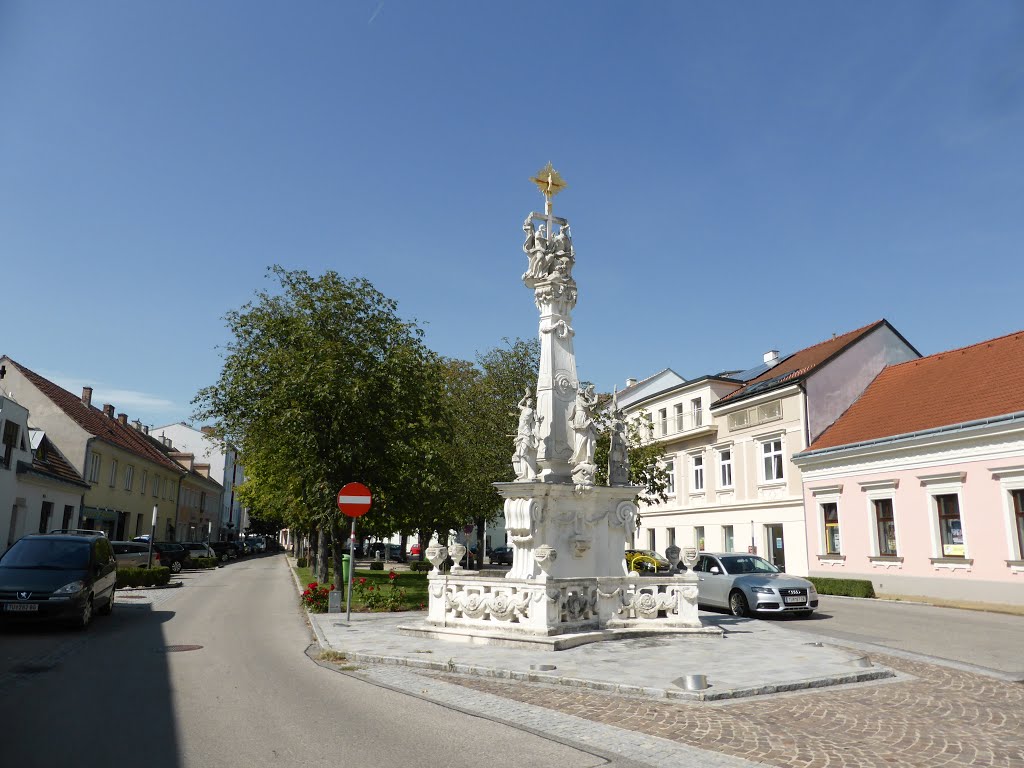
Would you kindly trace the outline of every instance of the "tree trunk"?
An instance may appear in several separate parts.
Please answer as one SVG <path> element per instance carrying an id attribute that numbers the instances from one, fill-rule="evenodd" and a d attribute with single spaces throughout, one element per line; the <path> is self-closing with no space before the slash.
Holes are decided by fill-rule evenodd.
<path id="1" fill-rule="evenodd" d="M 317 581 L 321 584 L 328 584 L 329 577 L 328 544 L 329 532 L 320 528 L 318 538 L 317 577 Z"/>
<path id="2" fill-rule="evenodd" d="M 310 533 L 309 549 L 308 554 L 311 571 L 313 574 L 317 574 L 318 540 L 318 530 L 314 527 Z"/>
<path id="3" fill-rule="evenodd" d="M 332 554 L 334 565 L 334 578 L 333 582 L 336 589 L 340 593 L 348 587 L 344 580 L 342 555 L 345 554 L 345 541 L 343 537 L 343 531 L 337 522 L 333 522 L 331 529 L 331 540 Z"/>
<path id="4" fill-rule="evenodd" d="M 485 519 L 481 517 L 475 520 L 477 532 L 477 563 L 476 568 L 483 569 L 484 558 L 486 553 L 485 526 Z"/>

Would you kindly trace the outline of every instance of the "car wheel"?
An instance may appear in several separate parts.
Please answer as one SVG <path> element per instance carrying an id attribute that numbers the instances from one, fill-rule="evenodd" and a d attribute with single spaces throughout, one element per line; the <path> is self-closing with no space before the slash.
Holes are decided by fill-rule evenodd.
<path id="1" fill-rule="evenodd" d="M 741 617 L 745 617 L 749 615 L 749 608 L 748 603 L 743 593 L 739 590 L 735 590 L 730 594 L 729 603 L 730 611 L 733 616 Z"/>
<path id="2" fill-rule="evenodd" d="M 172 573 L 177 574 L 182 571 L 182 563 L 179 561 L 172 561 L 171 566 L 170 564 L 170 569 Z"/>
<path id="3" fill-rule="evenodd" d="M 108 602 L 104 606 L 104 607 L 98 610 L 97 614 L 106 616 L 111 615 L 113 610 L 114 605 L 115 593 L 112 589 L 110 595 Z"/>
<path id="4" fill-rule="evenodd" d="M 93 615 L 93 600 L 91 596 L 87 600 L 80 615 L 76 620 L 74 625 L 77 629 L 84 630 L 90 625 Z"/>

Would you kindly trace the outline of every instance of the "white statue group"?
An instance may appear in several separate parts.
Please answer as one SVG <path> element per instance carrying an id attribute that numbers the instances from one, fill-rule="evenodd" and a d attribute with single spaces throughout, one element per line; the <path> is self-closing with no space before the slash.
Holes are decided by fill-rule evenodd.
<path id="1" fill-rule="evenodd" d="M 537 280 L 570 280 L 575 257 L 571 236 L 571 230 L 567 222 L 561 225 L 558 232 L 552 236 L 546 229 L 552 225 L 550 221 L 534 229 L 532 215 L 524 221 L 523 228 L 526 238 L 523 248 L 529 259 L 528 268 L 521 278 L 530 286 Z"/>

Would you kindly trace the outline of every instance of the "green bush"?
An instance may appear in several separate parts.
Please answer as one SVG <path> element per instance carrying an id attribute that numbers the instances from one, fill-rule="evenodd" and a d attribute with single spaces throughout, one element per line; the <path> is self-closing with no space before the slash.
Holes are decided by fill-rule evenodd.
<path id="1" fill-rule="evenodd" d="M 162 586 L 170 582 L 170 569 L 166 567 L 155 567 L 153 568 L 118 568 L 116 588 Z"/>
<path id="2" fill-rule="evenodd" d="M 384 565 L 383 561 L 371 561 L 369 564 L 369 570 L 375 570 L 384 571 Z"/>
<path id="3" fill-rule="evenodd" d="M 807 579 L 814 584 L 819 594 L 868 598 L 875 598 L 872 581 L 863 579 L 849 579 L 818 577 L 811 577 Z"/>
<path id="4" fill-rule="evenodd" d="M 216 568 L 218 563 L 217 558 L 207 558 L 201 557 L 192 559 L 193 567 L 200 569 L 209 569 Z"/>
<path id="5" fill-rule="evenodd" d="M 305 557 L 298 557 L 296 563 L 296 567 L 300 568 L 304 568 L 308 567 L 308 559 Z"/>
<path id="6" fill-rule="evenodd" d="M 410 571 L 430 571 L 433 566 L 429 561 L 413 561 L 409 563 L 409 567 Z"/>

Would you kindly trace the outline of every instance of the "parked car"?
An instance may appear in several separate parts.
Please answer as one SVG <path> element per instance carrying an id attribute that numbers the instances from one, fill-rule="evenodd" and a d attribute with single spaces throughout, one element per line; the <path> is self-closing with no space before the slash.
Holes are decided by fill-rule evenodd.
<path id="1" fill-rule="evenodd" d="M 154 562 L 159 554 L 159 566 L 170 568 L 171 572 L 176 574 L 181 572 L 183 568 L 191 565 L 190 551 L 184 548 L 181 544 L 173 542 L 153 542 Z"/>
<path id="2" fill-rule="evenodd" d="M 238 555 L 237 547 L 231 542 L 210 542 L 208 546 L 213 551 L 214 555 L 221 563 L 225 563 L 232 559 L 236 559 Z"/>
<path id="3" fill-rule="evenodd" d="M 491 550 L 489 557 L 491 564 L 511 565 L 513 562 L 513 548 L 509 546 L 500 546 Z"/>
<path id="4" fill-rule="evenodd" d="M 127 541 L 112 541 L 110 543 L 116 558 L 117 566 L 121 568 L 131 567 L 136 568 L 144 568 L 149 566 L 149 547 L 148 542 Z"/>
<path id="5" fill-rule="evenodd" d="M 94 613 L 107 614 L 112 612 L 116 582 L 116 560 L 109 541 L 103 536 L 71 534 L 33 534 L 18 540 L 0 559 L 0 619 L 57 619 L 70 621 L 73 625 L 84 629 L 90 624 Z"/>
<path id="6" fill-rule="evenodd" d="M 421 554 L 422 550 L 420 544 L 416 543 L 411 545 L 410 546 L 408 552 L 409 557 L 417 558 L 418 559 Z"/>
<path id="7" fill-rule="evenodd" d="M 369 545 L 368 552 L 370 558 L 376 559 L 377 555 L 380 554 L 382 558 L 388 561 L 406 562 L 407 557 L 399 545 L 395 544 L 379 542 L 376 542 Z"/>
<path id="8" fill-rule="evenodd" d="M 734 616 L 745 616 L 760 613 L 794 613 L 808 617 L 818 605 L 818 595 L 813 584 L 808 580 L 783 573 L 774 565 L 756 555 L 733 553 L 701 553 L 694 570 L 698 578 L 698 603 L 705 606 L 728 609 Z"/>
<path id="9" fill-rule="evenodd" d="M 191 560 L 195 560 L 201 558 L 217 558 L 214 552 L 206 543 L 200 542 L 182 542 L 183 548 L 189 551 Z"/>
<path id="10" fill-rule="evenodd" d="M 628 549 L 624 552 L 627 569 L 631 572 L 636 572 L 642 574 L 672 573 L 673 569 L 669 561 L 655 551 L 647 549 Z"/>

